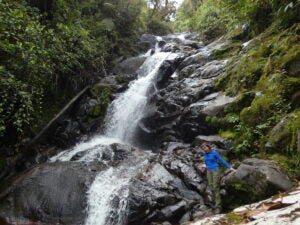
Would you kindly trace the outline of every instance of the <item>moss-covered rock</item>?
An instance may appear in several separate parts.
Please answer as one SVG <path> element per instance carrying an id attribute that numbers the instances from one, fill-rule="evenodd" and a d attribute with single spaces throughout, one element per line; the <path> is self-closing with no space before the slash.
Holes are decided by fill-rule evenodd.
<path id="1" fill-rule="evenodd" d="M 271 27 L 254 39 L 248 44 L 244 46 L 237 56 L 231 58 L 225 69 L 225 73 L 217 80 L 216 89 L 225 91 L 228 95 L 239 95 L 235 102 L 226 108 L 225 112 L 227 115 L 223 118 L 219 119 L 215 118 L 208 118 L 213 125 L 219 128 L 219 133 L 225 135 L 231 136 L 235 141 L 235 152 L 241 154 L 247 154 L 260 153 L 271 150 L 276 151 L 280 150 L 283 154 L 287 154 L 292 148 L 294 151 L 298 141 L 297 133 L 299 129 L 295 118 L 290 121 L 290 117 L 289 122 L 281 126 L 275 126 L 287 115 L 296 115 L 300 104 L 300 92 L 299 63 L 300 59 L 299 34 L 300 27 L 298 23 L 287 29 L 282 30 Z M 234 123 L 230 122 L 234 116 L 236 119 Z M 272 131 L 273 127 L 277 127 L 276 132 Z"/>
<path id="2" fill-rule="evenodd" d="M 222 47 L 218 49 L 214 49 L 213 52 L 212 51 L 214 57 L 218 59 L 223 59 L 228 58 L 237 54 L 241 49 L 241 43 L 239 42 L 234 42 L 232 43 L 228 43 L 227 45 L 223 46 Z"/>
<path id="3" fill-rule="evenodd" d="M 110 96 L 114 88 L 110 85 L 102 84 L 94 84 L 90 89 L 91 97 L 97 100 L 97 102 L 87 109 L 87 118 L 84 119 L 91 125 L 94 121 L 103 120 L 105 116 L 107 107 L 111 100 Z"/>
<path id="4" fill-rule="evenodd" d="M 255 98 L 250 106 L 243 109 L 240 114 L 240 120 L 245 124 L 251 127 L 252 126 L 266 122 L 273 112 L 273 108 L 275 108 L 276 104 L 279 100 L 277 96 L 261 95 L 262 96 L 258 96 Z"/>
<path id="5" fill-rule="evenodd" d="M 280 191 L 284 191 L 288 190 L 292 187 L 292 183 L 288 177 L 274 162 L 267 160 L 263 160 L 255 158 L 249 158 L 242 161 L 242 162 L 237 169 L 237 172 L 233 174 L 228 174 L 223 178 L 226 184 L 227 184 L 226 189 L 228 193 L 224 200 L 225 206 L 229 204 L 229 207 L 240 205 L 253 202 L 270 196 Z"/>
<path id="6" fill-rule="evenodd" d="M 300 110 L 297 111 L 286 116 L 275 126 L 271 130 L 268 135 L 268 140 L 269 146 L 278 151 L 285 152 L 292 152 L 297 153 L 295 152 L 300 151 L 299 147 L 298 140 L 300 133 Z"/>
<path id="7" fill-rule="evenodd" d="M 239 113 L 242 109 L 251 105 L 251 103 L 255 97 L 255 92 L 251 91 L 250 92 L 246 92 L 241 94 L 236 98 L 234 102 L 233 102 L 225 108 L 225 112 L 228 113 Z"/>

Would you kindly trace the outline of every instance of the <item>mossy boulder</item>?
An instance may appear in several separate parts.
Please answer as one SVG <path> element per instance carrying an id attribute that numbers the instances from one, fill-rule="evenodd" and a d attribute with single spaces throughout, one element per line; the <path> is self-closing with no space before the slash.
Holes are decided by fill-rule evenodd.
<path id="1" fill-rule="evenodd" d="M 268 136 L 268 141 L 267 146 L 270 148 L 278 150 L 276 151 L 287 152 L 295 152 L 300 151 L 299 146 L 298 140 L 300 133 L 300 110 L 297 111 L 286 116 L 275 126 L 273 128 L 269 133 Z"/>
<path id="2" fill-rule="evenodd" d="M 289 52 L 291 53 L 287 55 L 282 59 L 284 63 L 281 64 L 283 64 L 282 67 L 284 67 L 287 71 L 289 76 L 298 77 L 300 76 L 300 46 L 294 46 Z"/>
<path id="3" fill-rule="evenodd" d="M 231 57 L 235 55 L 241 50 L 242 46 L 240 42 L 233 42 L 231 43 L 226 44 L 228 45 L 222 46 L 222 47 L 218 49 L 214 49 L 212 53 L 213 53 L 213 56 L 218 59 L 223 59 Z"/>
<path id="4" fill-rule="evenodd" d="M 240 112 L 243 108 L 248 107 L 252 104 L 251 103 L 255 97 L 255 92 L 251 91 L 250 92 L 246 92 L 241 94 L 237 97 L 236 98 L 232 103 L 225 108 L 225 112 L 228 113 L 236 113 Z"/>
<path id="5" fill-rule="evenodd" d="M 108 105 L 111 101 L 111 97 L 110 97 L 113 91 L 113 86 L 99 83 L 94 85 L 90 88 L 90 93 L 91 97 L 86 103 L 84 109 L 85 107 L 85 115 L 80 118 L 82 118 L 82 122 L 88 122 L 88 124 L 92 124 L 95 122 L 102 122 L 105 116 Z"/>
<path id="6" fill-rule="evenodd" d="M 273 111 L 273 108 L 275 108 L 278 101 L 279 101 L 277 96 L 273 96 L 265 95 L 262 94 L 261 96 L 257 96 L 252 102 L 250 106 L 243 109 L 240 114 L 240 118 L 241 122 L 251 127 L 252 127 L 259 124 L 266 123 L 268 118 L 272 115 Z"/>
<path id="7" fill-rule="evenodd" d="M 227 205 L 230 204 L 228 208 L 233 207 L 238 205 L 250 203 L 270 196 L 280 191 L 287 191 L 292 187 L 292 183 L 288 177 L 275 163 L 271 161 L 254 158 L 249 158 L 242 161 L 238 168 L 236 173 L 231 173 L 226 175 L 223 180 L 226 184 L 226 189 L 228 194 L 223 205 Z"/>

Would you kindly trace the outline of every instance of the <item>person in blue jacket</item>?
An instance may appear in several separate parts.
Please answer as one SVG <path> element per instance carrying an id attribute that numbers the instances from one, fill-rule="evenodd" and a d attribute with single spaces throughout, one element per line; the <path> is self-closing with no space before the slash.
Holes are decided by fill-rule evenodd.
<path id="1" fill-rule="evenodd" d="M 208 183 L 209 187 L 212 192 L 213 199 L 215 204 L 215 212 L 220 214 L 221 210 L 221 206 L 220 185 L 220 170 L 219 163 L 221 163 L 227 168 L 234 172 L 236 172 L 236 171 L 229 163 L 225 161 L 217 151 L 213 149 L 211 144 L 207 142 L 205 142 L 200 145 L 201 148 L 204 152 L 204 158 L 205 166 L 207 171 L 207 175 Z"/>

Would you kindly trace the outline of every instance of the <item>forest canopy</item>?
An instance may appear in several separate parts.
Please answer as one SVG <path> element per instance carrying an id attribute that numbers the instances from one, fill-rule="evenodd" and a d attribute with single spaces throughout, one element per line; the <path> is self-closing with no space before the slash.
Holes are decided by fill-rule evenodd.
<path id="1" fill-rule="evenodd" d="M 0 136 L 1 144 L 17 144 L 21 139 L 34 135 L 69 99 L 86 86 L 100 80 L 108 71 L 118 57 L 138 54 L 137 42 L 139 37 L 142 33 L 165 34 L 171 31 L 169 21 L 175 10 L 173 2 L 152 1 L 148 4 L 143 0 L 113 0 L 109 1 L 99 0 L 47 0 L 43 1 L 35 0 L 0 0 L 0 127 Z M 39 121 L 33 126 L 29 126 L 33 120 Z"/>
<path id="2" fill-rule="evenodd" d="M 208 43 L 222 36 L 233 44 L 227 48 L 214 52 L 214 58 L 219 59 L 232 58 L 226 67 L 224 75 L 216 84 L 216 90 L 234 96 L 240 96 L 236 105 L 228 109 L 224 118 L 207 118 L 211 125 L 217 127 L 221 135 L 235 140 L 235 151 L 242 154 L 248 153 L 255 149 L 263 149 L 267 141 L 276 143 L 277 147 L 289 153 L 295 151 L 299 122 L 294 122 L 299 115 L 299 79 L 288 74 L 287 66 L 299 59 L 299 40 L 300 0 L 185 0 L 177 10 L 176 1 L 166 0 L 44 0 L 0 0 L 0 147 L 5 146 L 16 149 L 24 140 L 32 138 L 57 114 L 68 101 L 84 88 L 99 81 L 108 74 L 110 69 L 120 57 L 124 58 L 138 54 L 142 51 L 137 44 L 140 36 L 145 33 L 163 35 L 176 31 L 194 31 L 199 33 L 204 42 Z M 280 134 L 272 135 L 272 128 L 287 115 L 291 119 Z M 242 44 L 250 40 L 257 44 L 246 54 L 236 55 L 241 49 Z M 255 96 L 255 92 L 265 92 L 264 96 L 260 98 Z M 264 117 L 260 116 L 264 111 Z"/>

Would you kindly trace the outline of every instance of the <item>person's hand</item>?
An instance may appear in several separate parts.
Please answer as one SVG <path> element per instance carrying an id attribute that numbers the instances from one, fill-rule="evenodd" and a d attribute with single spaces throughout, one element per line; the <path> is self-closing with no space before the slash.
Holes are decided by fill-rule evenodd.
<path id="1" fill-rule="evenodd" d="M 231 166 L 230 171 L 231 171 L 235 173 L 238 171 L 232 167 Z"/>
<path id="2" fill-rule="evenodd" d="M 201 163 L 198 165 L 198 169 L 202 172 L 204 172 L 206 168 L 206 164 L 205 163 Z"/>

